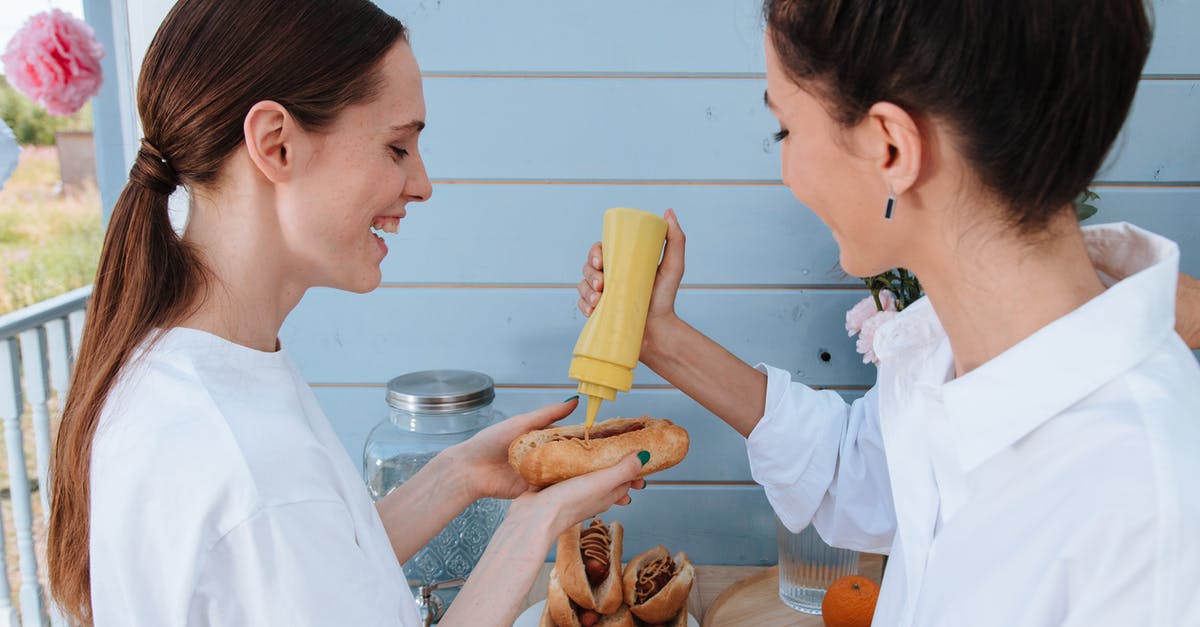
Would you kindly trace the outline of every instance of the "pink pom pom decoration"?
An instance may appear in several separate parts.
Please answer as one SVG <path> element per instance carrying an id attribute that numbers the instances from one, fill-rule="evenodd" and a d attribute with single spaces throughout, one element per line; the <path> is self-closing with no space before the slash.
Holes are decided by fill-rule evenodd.
<path id="1" fill-rule="evenodd" d="M 9 42 L 3 56 L 5 73 L 10 84 L 54 115 L 70 115 L 78 110 L 99 91 L 102 80 L 100 61 L 104 52 L 89 25 L 58 8 L 30 17 Z"/>

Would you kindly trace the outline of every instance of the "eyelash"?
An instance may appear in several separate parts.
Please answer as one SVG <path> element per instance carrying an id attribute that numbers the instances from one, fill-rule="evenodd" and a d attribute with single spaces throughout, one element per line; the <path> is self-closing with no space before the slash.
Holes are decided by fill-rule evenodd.
<path id="1" fill-rule="evenodd" d="M 774 133 L 773 136 L 775 142 L 780 142 L 784 139 L 789 135 L 789 131 L 786 129 L 781 129 Z"/>
<path id="2" fill-rule="evenodd" d="M 405 149 L 393 146 L 389 146 L 389 148 L 397 159 L 401 159 L 409 155 L 408 151 Z"/>

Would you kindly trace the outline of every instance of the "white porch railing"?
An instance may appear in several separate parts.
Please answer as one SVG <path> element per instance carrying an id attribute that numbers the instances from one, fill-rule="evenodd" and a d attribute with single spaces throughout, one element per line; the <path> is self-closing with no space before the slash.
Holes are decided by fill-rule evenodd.
<path id="1" fill-rule="evenodd" d="M 0 627 L 66 625 L 57 612 L 47 612 L 47 604 L 38 575 L 38 563 L 34 540 L 34 520 L 30 483 L 27 474 L 25 440 L 21 418 L 27 401 L 29 405 L 34 441 L 37 483 L 42 517 L 37 523 L 43 531 L 49 516 L 49 486 L 48 469 L 51 447 L 51 430 L 48 404 L 52 388 L 60 408 L 66 394 L 83 324 L 85 307 L 93 287 L 88 286 L 0 317 L 0 417 L 3 421 L 9 478 L 9 487 L 19 559 L 19 611 L 12 603 L 12 589 L 7 576 L 6 538 L 0 518 L 0 570 L 5 576 L 0 579 Z"/>

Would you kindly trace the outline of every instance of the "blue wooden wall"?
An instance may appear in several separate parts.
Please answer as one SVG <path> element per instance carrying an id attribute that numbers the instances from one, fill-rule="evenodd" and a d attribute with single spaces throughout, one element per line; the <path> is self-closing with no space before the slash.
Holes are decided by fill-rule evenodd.
<path id="1" fill-rule="evenodd" d="M 777 146 L 768 139 L 777 126 L 763 106 L 762 31 L 757 0 L 614 0 L 603 3 L 538 1 L 384 0 L 382 6 L 405 21 L 424 73 L 429 125 L 421 144 L 435 189 L 431 202 L 411 206 L 383 266 L 383 286 L 367 296 L 318 290 L 309 294 L 287 322 L 282 335 L 354 458 L 359 460 L 367 431 L 386 414 L 383 385 L 393 375 L 429 368 L 468 368 L 490 373 L 500 386 L 496 404 L 509 413 L 525 411 L 573 394 L 566 367 L 583 318 L 575 308 L 575 284 L 586 248 L 599 237 L 602 212 L 608 207 L 675 208 L 688 235 L 688 271 L 678 304 L 682 316 L 749 362 L 764 361 L 792 370 L 796 379 L 856 396 L 873 381 L 874 369 L 863 365 L 843 329 L 844 311 L 863 295 L 859 282 L 838 273 L 836 247 L 827 229 L 779 183 Z M 751 480 L 741 437 L 644 367 L 637 372 L 634 391 L 605 406 L 606 415 L 652 414 L 675 419 L 692 433 L 692 452 L 680 466 L 657 475 L 631 505 L 611 513 L 626 525 L 626 551 L 632 554 L 658 543 L 687 552 L 697 563 L 764 564 L 776 560 L 773 517 L 761 490 Z M 1158 0 L 1158 35 L 1127 129 L 1096 184 L 1101 212 L 1093 221 L 1128 220 L 1172 237 L 1182 244 L 1184 270 L 1200 275 L 1200 70 L 1200 3 Z M 124 181 L 112 176 L 104 182 L 110 198 Z"/>

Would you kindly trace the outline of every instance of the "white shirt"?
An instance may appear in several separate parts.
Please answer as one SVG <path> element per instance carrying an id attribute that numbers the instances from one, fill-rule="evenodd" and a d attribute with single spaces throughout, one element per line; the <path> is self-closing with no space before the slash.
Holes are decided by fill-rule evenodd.
<path id="1" fill-rule="evenodd" d="M 765 415 L 747 440 L 751 469 L 783 523 L 795 531 L 812 521 L 822 537 L 834 546 L 890 554 L 873 624 L 881 626 L 1200 626 L 1200 366 L 1173 329 L 1178 252 L 1174 243 L 1124 223 L 1084 229 L 1090 255 L 1129 275 L 1095 298 L 966 375 L 953 379 L 953 358 L 948 340 L 927 298 L 914 304 L 878 331 L 873 347 L 880 359 L 877 384 L 862 398 L 847 406 L 837 394 L 792 383 L 787 372 L 759 365 L 769 375 Z"/>
<path id="2" fill-rule="evenodd" d="M 174 328 L 124 369 L 102 413 L 92 452 L 90 557 L 93 613 L 96 626 L 329 626 L 420 625 L 414 600 L 366 487 L 311 392 L 285 352 L 261 353 L 198 330 Z"/>

